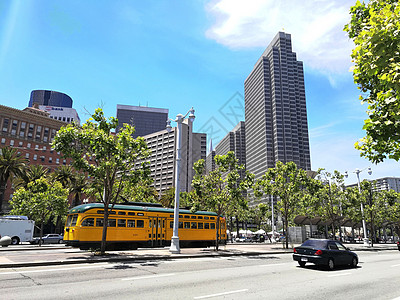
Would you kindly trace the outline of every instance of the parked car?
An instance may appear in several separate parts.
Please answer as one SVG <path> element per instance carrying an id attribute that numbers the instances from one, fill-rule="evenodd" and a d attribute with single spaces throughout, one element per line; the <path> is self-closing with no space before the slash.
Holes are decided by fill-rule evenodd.
<path id="1" fill-rule="evenodd" d="M 358 262 L 358 258 L 357 254 L 351 251 L 347 248 L 339 241 L 323 239 L 309 239 L 304 242 L 301 246 L 294 248 L 293 259 L 299 263 L 300 267 L 304 267 L 308 263 L 312 263 L 318 265 L 327 266 L 329 270 L 333 270 L 336 266 L 341 265 L 349 265 L 354 268 L 357 267 Z"/>
<path id="2" fill-rule="evenodd" d="M 11 243 L 11 237 L 7 236 L 1 236 L 0 234 L 0 245 L 3 247 L 8 247 Z"/>
<path id="3" fill-rule="evenodd" d="M 398 249 L 400 252 L 400 241 L 398 241 L 397 244 Z"/>
<path id="4" fill-rule="evenodd" d="M 47 234 L 42 237 L 42 244 L 61 243 L 63 243 L 63 236 L 58 234 Z M 39 244 L 40 237 L 35 237 L 31 242 L 31 244 Z"/>

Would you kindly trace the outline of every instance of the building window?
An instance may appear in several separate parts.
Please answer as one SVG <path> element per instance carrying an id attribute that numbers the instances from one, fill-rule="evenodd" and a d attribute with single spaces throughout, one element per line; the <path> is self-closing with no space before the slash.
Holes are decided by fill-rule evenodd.
<path id="1" fill-rule="evenodd" d="M 33 136 L 34 126 L 33 124 L 29 124 L 28 135 L 28 139 L 32 139 Z"/>
<path id="2" fill-rule="evenodd" d="M 64 158 L 63 162 L 63 165 L 66 165 L 66 160 Z"/>
<path id="3" fill-rule="evenodd" d="M 44 162 L 45 160 L 45 156 L 40 156 L 41 162 Z"/>
<path id="4" fill-rule="evenodd" d="M 16 135 L 18 122 L 17 120 L 13 120 L 12 125 L 11 131 L 11 135 Z"/>
<path id="5" fill-rule="evenodd" d="M 33 156 L 33 160 L 36 161 L 37 159 L 37 155 L 36 154 Z"/>
<path id="6" fill-rule="evenodd" d="M 56 164 L 59 164 L 59 158 L 56 159 Z"/>
<path id="7" fill-rule="evenodd" d="M 10 146 L 14 146 L 14 140 L 10 140 Z"/>
<path id="8" fill-rule="evenodd" d="M 48 142 L 49 138 L 49 128 L 45 127 L 44 129 L 43 140 L 44 142 Z"/>
<path id="9" fill-rule="evenodd" d="M 25 157 L 28 159 L 29 159 L 30 155 L 29 153 L 26 153 Z"/>
<path id="10" fill-rule="evenodd" d="M 3 126 L 2 131 L 4 132 L 8 132 L 9 119 L 7 118 L 5 118 L 3 122 Z"/>
<path id="11" fill-rule="evenodd" d="M 31 143 L 27 143 L 27 148 L 31 148 Z"/>
<path id="12" fill-rule="evenodd" d="M 40 141 L 41 139 L 42 126 L 37 126 L 36 130 L 36 134 L 35 139 L 36 141 Z"/>
<path id="13" fill-rule="evenodd" d="M 23 147 L 23 142 L 19 142 L 19 147 Z"/>
<path id="14" fill-rule="evenodd" d="M 44 145 L 42 149 L 43 151 L 44 153 L 47 149 L 46 145 L 45 147 Z"/>
<path id="15" fill-rule="evenodd" d="M 52 157 L 49 157 L 49 163 L 52 163 Z"/>
<path id="16" fill-rule="evenodd" d="M 1 144 L 4 145 L 6 141 L 6 139 L 4 138 L 1 139 Z"/>
<path id="17" fill-rule="evenodd" d="M 19 135 L 20 137 L 24 137 L 25 136 L 26 122 L 21 122 L 20 130 L 19 131 Z"/>
<path id="18" fill-rule="evenodd" d="M 35 145 L 35 150 L 39 150 L 39 145 Z"/>

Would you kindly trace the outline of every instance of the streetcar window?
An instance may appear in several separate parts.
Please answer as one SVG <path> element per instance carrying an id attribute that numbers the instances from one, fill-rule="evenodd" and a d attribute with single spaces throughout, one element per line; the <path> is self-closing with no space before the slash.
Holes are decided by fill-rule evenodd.
<path id="1" fill-rule="evenodd" d="M 185 214 L 184 218 L 190 218 L 190 216 L 186 215 Z"/>
<path id="2" fill-rule="evenodd" d="M 153 227 L 152 226 L 152 220 L 150 218 L 149 223 L 149 228 Z"/>
<path id="3" fill-rule="evenodd" d="M 71 226 L 72 222 L 72 219 L 76 216 L 78 215 L 69 215 L 67 219 L 66 226 Z"/>
<path id="4" fill-rule="evenodd" d="M 137 227 L 140 228 L 144 228 L 144 220 L 137 220 Z"/>
<path id="5" fill-rule="evenodd" d="M 119 210 L 118 215 L 126 215 L 126 212 L 122 211 L 120 211 Z"/>
<path id="6" fill-rule="evenodd" d="M 203 229 L 204 227 L 203 228 L 203 223 L 198 223 L 198 229 Z"/>
<path id="7" fill-rule="evenodd" d="M 216 219 L 214 217 L 210 217 L 211 221 L 212 220 Z"/>
<path id="8" fill-rule="evenodd" d="M 104 221 L 104 219 L 100 218 L 96 218 L 96 226 L 99 227 L 103 227 Z"/>
<path id="9" fill-rule="evenodd" d="M 203 217 L 202 216 L 198 216 L 198 219 L 203 219 Z"/>
<path id="10" fill-rule="evenodd" d="M 179 218 L 183 218 L 183 215 L 179 215 Z M 173 216 L 172 215 L 172 217 L 173 217 Z"/>
<path id="11" fill-rule="evenodd" d="M 135 212 L 128 212 L 128 215 L 134 216 L 135 214 Z"/>
<path id="12" fill-rule="evenodd" d="M 139 213 L 136 215 L 140 216 L 144 216 L 144 214 L 143 213 Z"/>
<path id="13" fill-rule="evenodd" d="M 186 229 L 190 229 L 190 222 L 184 222 L 184 228 Z"/>
<path id="14" fill-rule="evenodd" d="M 104 214 L 104 210 L 97 210 L 97 214 Z"/>
<path id="15" fill-rule="evenodd" d="M 179 228 L 183 228 L 183 222 L 179 222 Z"/>
<path id="16" fill-rule="evenodd" d="M 192 219 L 196 219 L 196 216 L 191 216 Z"/>
<path id="17" fill-rule="evenodd" d="M 108 227 L 116 227 L 116 219 L 108 219 Z"/>
<path id="18" fill-rule="evenodd" d="M 170 228 L 173 228 L 173 221 L 171 221 L 170 224 Z"/>
<path id="19" fill-rule="evenodd" d="M 205 216 L 204 219 L 209 219 L 209 217 Z"/>
<path id="20" fill-rule="evenodd" d="M 215 223 L 211 223 L 211 229 L 215 229 Z"/>
<path id="21" fill-rule="evenodd" d="M 191 222 L 191 229 L 197 229 L 197 222 Z"/>
<path id="22" fill-rule="evenodd" d="M 120 227 L 126 227 L 126 220 L 124 219 L 118 219 L 117 226 Z"/>
<path id="23" fill-rule="evenodd" d="M 135 220 L 127 220 L 127 227 L 135 227 Z"/>
<path id="24" fill-rule="evenodd" d="M 111 215 L 115 215 L 117 213 L 114 211 L 109 211 L 110 216 Z"/>
<path id="25" fill-rule="evenodd" d="M 171 218 L 174 218 L 174 215 L 170 215 Z"/>
<path id="26" fill-rule="evenodd" d="M 94 218 L 88 218 L 84 219 L 81 225 L 82 226 L 94 226 Z"/>
<path id="27" fill-rule="evenodd" d="M 78 215 L 73 215 L 72 219 L 71 224 L 72 227 L 76 226 L 77 218 L 78 220 Z"/>
<path id="28" fill-rule="evenodd" d="M 204 223 L 204 229 L 210 229 L 209 223 Z"/>

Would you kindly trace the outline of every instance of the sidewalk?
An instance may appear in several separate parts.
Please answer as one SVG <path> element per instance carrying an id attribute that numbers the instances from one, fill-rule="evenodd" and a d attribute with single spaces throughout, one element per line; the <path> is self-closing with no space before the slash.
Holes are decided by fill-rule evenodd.
<path id="1" fill-rule="evenodd" d="M 181 254 L 173 254 L 169 252 L 169 248 L 141 248 L 137 250 L 108 251 L 106 256 L 97 256 L 90 252 L 86 251 L 81 251 L 65 246 L 44 246 L 40 247 L 36 246 L 31 246 L 15 248 L 10 247 L 4 248 L 0 248 L 0 268 L 25 267 L 34 266 L 57 265 L 84 263 L 113 262 L 130 262 L 134 261 L 180 259 L 185 258 L 208 257 L 241 256 L 251 256 L 272 254 L 293 253 L 292 249 L 284 249 L 281 243 L 272 244 L 268 243 L 253 243 L 249 244 L 241 243 L 230 243 L 225 246 L 220 246 L 218 252 L 213 248 L 181 248 Z M 397 250 L 397 244 L 377 244 L 372 247 L 365 246 L 361 244 L 346 244 L 351 250 L 356 252 L 365 251 Z M 47 250 L 58 250 L 52 252 Z"/>

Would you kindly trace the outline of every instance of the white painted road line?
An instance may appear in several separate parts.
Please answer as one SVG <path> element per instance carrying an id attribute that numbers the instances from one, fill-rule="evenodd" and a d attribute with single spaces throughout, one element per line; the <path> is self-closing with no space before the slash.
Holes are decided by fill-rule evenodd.
<path id="1" fill-rule="evenodd" d="M 275 264 L 269 264 L 259 265 L 259 267 L 269 267 L 278 266 L 291 264 L 293 263 L 279 263 Z"/>
<path id="2" fill-rule="evenodd" d="M 12 272 L 0 272 L 0 275 L 21 274 L 20 273 L 26 274 L 27 273 L 34 273 L 51 272 L 66 271 L 71 270 L 86 269 L 101 268 L 109 264 L 105 263 L 103 264 L 99 264 L 88 266 L 75 267 L 65 268 L 50 269 L 34 270 L 28 270 L 24 271 L 20 270 Z"/>
<path id="3" fill-rule="evenodd" d="M 166 274 L 160 274 L 154 275 L 142 276 L 126 278 L 120 279 L 123 281 L 139 280 L 146 279 L 150 279 L 164 277 L 172 276 L 177 275 L 174 273 L 170 273 Z"/>
<path id="4" fill-rule="evenodd" d="M 347 273 L 342 273 L 330 275 L 326 276 L 328 277 L 334 277 L 345 276 L 353 274 L 349 272 Z"/>
<path id="5" fill-rule="evenodd" d="M 227 292 L 214 294 L 202 296 L 194 297 L 194 299 L 202 299 L 216 297 L 227 295 L 233 294 L 235 293 L 239 293 L 248 291 L 248 289 L 241 289 L 243 290 L 239 290 Z"/>

